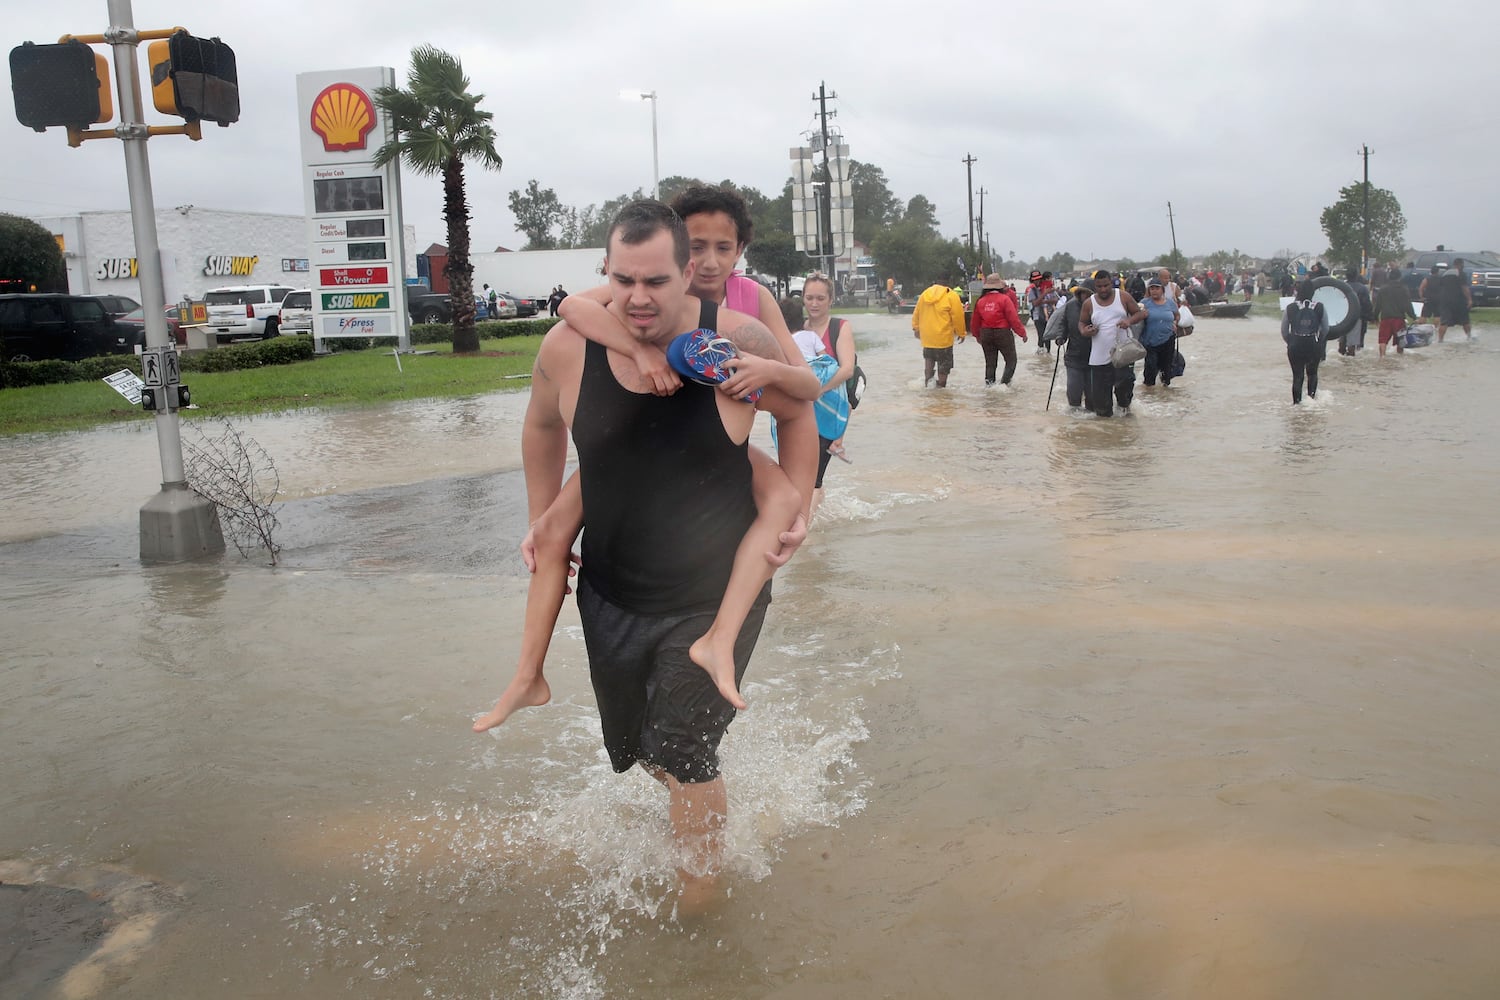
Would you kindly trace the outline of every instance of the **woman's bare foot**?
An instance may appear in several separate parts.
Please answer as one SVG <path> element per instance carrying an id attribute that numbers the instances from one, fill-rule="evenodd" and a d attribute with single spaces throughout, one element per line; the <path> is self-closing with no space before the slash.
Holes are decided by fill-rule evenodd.
<path id="1" fill-rule="evenodd" d="M 715 641 L 715 634 L 712 629 L 690 646 L 689 653 L 691 659 L 708 673 L 722 697 L 738 710 L 746 709 L 747 705 L 736 687 L 732 639 L 720 649 Z"/>
<path id="2" fill-rule="evenodd" d="M 472 728 L 475 733 L 484 732 L 501 724 L 514 712 L 520 708 L 540 706 L 550 701 L 550 687 L 539 672 L 535 677 L 526 678 L 519 675 L 512 680 L 492 710 L 474 721 Z"/>

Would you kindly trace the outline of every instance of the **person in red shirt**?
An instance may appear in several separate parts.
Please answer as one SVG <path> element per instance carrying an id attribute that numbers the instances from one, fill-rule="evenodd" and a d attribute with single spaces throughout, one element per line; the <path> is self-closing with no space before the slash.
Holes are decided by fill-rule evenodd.
<path id="1" fill-rule="evenodd" d="M 1017 365 L 1015 339 L 1017 335 L 1024 341 L 1027 337 L 1025 326 L 1019 318 L 1014 292 L 999 274 L 991 274 L 984 280 L 980 297 L 976 300 L 970 322 L 970 330 L 984 351 L 985 361 L 985 385 L 995 385 L 998 359 L 1002 355 L 1006 361 L 1001 384 L 1009 385 Z"/>

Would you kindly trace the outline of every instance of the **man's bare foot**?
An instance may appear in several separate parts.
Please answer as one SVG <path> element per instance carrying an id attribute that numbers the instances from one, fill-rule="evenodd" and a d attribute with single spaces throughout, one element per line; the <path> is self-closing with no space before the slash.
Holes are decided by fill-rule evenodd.
<path id="1" fill-rule="evenodd" d="M 550 701 L 550 688 L 542 675 L 538 674 L 532 678 L 517 677 L 513 679 L 491 711 L 477 718 L 472 725 L 473 732 L 484 732 L 501 724 L 514 712 L 520 708 L 540 706 Z"/>
<path id="2" fill-rule="evenodd" d="M 738 691 L 735 681 L 732 639 L 725 649 L 717 649 L 714 640 L 714 633 L 710 631 L 693 643 L 689 650 L 690 658 L 708 673 L 723 698 L 739 711 L 748 707 Z"/>

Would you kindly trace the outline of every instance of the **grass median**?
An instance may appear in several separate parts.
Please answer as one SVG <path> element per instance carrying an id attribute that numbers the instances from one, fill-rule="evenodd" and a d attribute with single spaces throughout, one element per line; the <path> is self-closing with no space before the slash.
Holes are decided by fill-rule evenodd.
<path id="1" fill-rule="evenodd" d="M 428 345 L 420 349 L 435 352 L 400 356 L 400 370 L 389 348 L 340 352 L 305 362 L 218 373 L 190 373 L 183 379 L 190 387 L 195 408 L 179 411 L 184 419 L 276 412 L 315 407 L 355 407 L 397 400 L 458 397 L 528 388 L 530 378 L 506 378 L 529 374 L 542 336 L 520 336 L 481 341 L 479 354 L 454 356 L 449 345 Z M 103 381 L 10 388 L 0 391 L 0 435 L 80 430 L 105 424 L 151 419 L 150 414 L 130 405 Z"/>

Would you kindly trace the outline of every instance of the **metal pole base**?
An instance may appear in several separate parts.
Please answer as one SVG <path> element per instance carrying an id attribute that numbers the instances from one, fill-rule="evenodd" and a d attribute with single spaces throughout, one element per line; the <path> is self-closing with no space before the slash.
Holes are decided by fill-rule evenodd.
<path id="1" fill-rule="evenodd" d="M 140 557 L 143 563 L 176 563 L 223 554 L 225 547 L 217 511 L 213 503 L 190 489 L 183 483 L 163 484 L 162 490 L 140 509 Z"/>

